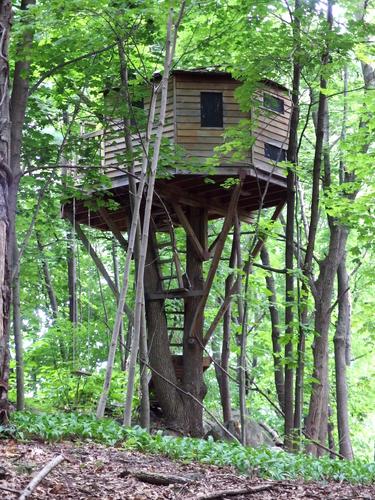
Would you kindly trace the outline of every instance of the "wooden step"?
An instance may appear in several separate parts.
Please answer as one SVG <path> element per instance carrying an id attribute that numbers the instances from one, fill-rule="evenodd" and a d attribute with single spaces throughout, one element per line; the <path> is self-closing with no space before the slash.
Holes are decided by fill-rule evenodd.
<path id="1" fill-rule="evenodd" d="M 172 242 L 170 241 L 168 242 L 158 243 L 157 246 L 158 250 L 159 249 L 170 247 L 172 246 Z"/>
<path id="2" fill-rule="evenodd" d="M 168 327 L 168 330 L 177 331 L 183 331 L 184 329 L 184 327 Z"/>
<path id="3" fill-rule="evenodd" d="M 173 256 L 172 258 L 158 259 L 158 263 L 161 264 L 173 263 L 174 261 Z"/>
<path id="4" fill-rule="evenodd" d="M 152 300 L 177 299 L 182 299 L 192 297 L 203 296 L 203 290 L 192 290 L 181 288 L 176 289 L 172 289 L 167 291 L 151 293 L 146 296 L 148 300 Z"/>

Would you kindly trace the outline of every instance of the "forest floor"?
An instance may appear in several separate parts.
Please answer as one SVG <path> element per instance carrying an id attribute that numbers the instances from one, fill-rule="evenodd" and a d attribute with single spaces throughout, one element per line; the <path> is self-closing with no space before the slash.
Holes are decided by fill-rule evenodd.
<path id="1" fill-rule="evenodd" d="M 341 499 L 375 499 L 375 486 L 353 485 L 335 482 L 317 483 L 309 483 L 301 481 L 271 481 L 240 475 L 231 467 L 219 467 L 197 463 L 185 463 L 171 460 L 158 455 L 151 455 L 95 444 L 64 442 L 56 444 L 48 444 L 37 442 L 19 443 L 12 440 L 1 440 L 0 445 L 0 498 L 11 500 L 18 497 L 34 475 L 56 456 L 62 453 L 66 458 L 46 476 L 29 498 L 41 500 L 48 499 L 93 499 L 98 498 L 111 500 L 122 499 L 137 500 L 160 499 L 180 499 L 201 500 L 214 498 L 225 499 Z M 159 485 L 145 482 L 145 478 L 152 481 L 172 482 L 168 485 Z M 151 477 L 142 477 L 146 472 Z"/>

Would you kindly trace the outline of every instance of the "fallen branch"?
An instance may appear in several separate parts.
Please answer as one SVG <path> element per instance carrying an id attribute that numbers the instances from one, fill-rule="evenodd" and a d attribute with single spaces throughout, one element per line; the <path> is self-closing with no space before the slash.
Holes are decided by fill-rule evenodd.
<path id="1" fill-rule="evenodd" d="M 203 500 L 220 499 L 232 496 L 252 494 L 272 489 L 275 485 L 270 484 L 266 485 L 245 488 L 229 490 L 220 490 L 210 494 L 206 494 L 198 496 L 196 500 Z"/>
<path id="2" fill-rule="evenodd" d="M 19 500 L 23 500 L 27 498 L 31 495 L 33 491 L 38 485 L 49 473 L 54 468 L 61 463 L 65 459 L 64 455 L 60 454 L 47 463 L 43 469 L 32 479 L 20 495 Z"/>
<path id="3" fill-rule="evenodd" d="M 124 471 L 120 476 L 130 475 L 143 482 L 158 485 L 183 484 L 187 484 L 199 480 L 201 476 L 197 475 L 181 476 L 177 475 L 156 473 L 152 472 L 138 471 Z"/>
<path id="4" fill-rule="evenodd" d="M 11 488 L 3 486 L 0 486 L 0 490 L 2 490 L 13 493 L 17 495 L 19 495 L 20 492 L 18 490 Z"/>

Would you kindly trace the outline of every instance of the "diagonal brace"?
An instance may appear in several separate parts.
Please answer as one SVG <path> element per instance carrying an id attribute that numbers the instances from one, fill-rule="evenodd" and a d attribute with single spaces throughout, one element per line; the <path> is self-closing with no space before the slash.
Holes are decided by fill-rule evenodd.
<path id="1" fill-rule="evenodd" d="M 232 226 L 240 195 L 243 182 L 243 178 L 241 177 L 239 182 L 234 189 L 230 201 L 227 214 L 224 220 L 223 226 L 217 241 L 212 261 L 203 290 L 203 294 L 195 312 L 189 333 L 189 338 L 194 338 L 196 327 L 200 317 L 203 313 L 213 282 L 220 261 L 226 238 Z"/>

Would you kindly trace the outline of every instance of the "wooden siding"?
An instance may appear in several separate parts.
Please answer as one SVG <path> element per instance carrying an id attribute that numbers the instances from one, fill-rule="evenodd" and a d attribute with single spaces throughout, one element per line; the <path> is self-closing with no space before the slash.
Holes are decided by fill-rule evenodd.
<path id="1" fill-rule="evenodd" d="M 121 155 L 125 156 L 126 152 L 125 140 L 122 121 L 117 119 L 109 128 L 103 136 L 102 146 L 103 160 L 102 165 L 107 175 L 112 179 L 123 175 L 126 168 L 125 157 L 123 161 Z M 164 137 L 174 143 L 175 137 L 174 104 L 174 83 L 172 78 L 169 82 L 165 124 L 164 129 Z M 144 138 L 144 132 L 132 135 L 132 141 L 133 149 L 140 159 L 142 150 L 141 143 Z M 160 96 L 156 108 L 153 134 L 156 133 L 160 112 Z M 144 106 L 146 115 L 149 109 L 150 101 L 146 98 Z M 141 165 L 141 161 L 137 160 L 135 164 L 136 171 Z"/>
<path id="2" fill-rule="evenodd" d="M 254 108 L 252 114 L 252 118 L 255 128 L 253 134 L 256 139 L 253 148 L 253 161 L 254 167 L 263 170 L 280 173 L 281 171 L 276 162 L 265 157 L 264 147 L 265 149 L 265 142 L 283 149 L 287 150 L 288 146 L 290 113 L 291 111 L 291 101 L 286 91 L 280 89 L 272 86 L 266 86 L 256 93 L 256 99 L 260 105 Z M 280 113 L 267 109 L 263 107 L 263 92 L 284 100 L 284 113 Z"/>
<path id="3" fill-rule="evenodd" d="M 255 140 L 254 146 L 242 161 L 234 160 L 229 156 L 220 158 L 220 166 L 225 167 L 253 166 L 267 173 L 283 174 L 275 162 L 265 157 L 264 150 L 265 142 L 286 149 L 288 145 L 290 110 L 291 102 L 286 91 L 276 86 L 266 85 L 255 94 L 259 104 L 249 113 L 242 112 L 235 98 L 235 90 L 242 83 L 228 77 L 215 77 L 211 75 L 197 75 L 193 74 L 175 74 L 170 80 L 169 84 L 164 137 L 184 148 L 187 159 L 193 159 L 191 163 L 204 165 L 207 159 L 213 156 L 214 148 L 223 144 L 223 135 L 226 129 L 238 125 L 241 119 L 251 118 Z M 113 179 L 125 175 L 121 170 L 127 167 L 121 157 L 126 152 L 124 135 L 121 122 L 117 120 L 103 136 L 102 146 L 103 160 L 103 166 L 107 174 Z M 221 92 L 223 96 L 223 128 L 215 127 L 201 127 L 200 93 L 205 91 L 210 92 Z M 263 108 L 263 91 L 284 100 L 284 114 Z M 140 146 L 143 134 L 133 136 L 133 147 L 140 152 Z M 160 106 L 160 101 L 157 106 L 154 133 L 156 130 Z M 145 113 L 150 103 L 145 101 Z M 141 164 L 137 161 L 136 167 Z"/>
<path id="4" fill-rule="evenodd" d="M 224 140 L 223 135 L 227 128 L 238 124 L 241 119 L 249 118 L 249 113 L 245 113 L 241 111 L 239 105 L 236 101 L 234 95 L 235 90 L 241 83 L 234 80 L 208 77 L 199 78 L 182 75 L 176 75 L 176 122 L 177 144 L 185 148 L 188 157 L 193 157 L 203 164 L 214 154 L 214 148 L 223 144 Z M 221 92 L 223 95 L 223 128 L 213 127 L 201 127 L 200 93 L 205 91 L 210 92 Z M 221 166 L 242 166 L 251 164 L 251 157 L 249 153 L 244 161 L 232 161 L 230 157 L 222 157 L 220 163 Z"/>

